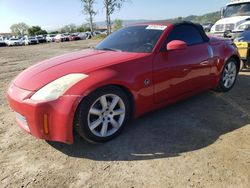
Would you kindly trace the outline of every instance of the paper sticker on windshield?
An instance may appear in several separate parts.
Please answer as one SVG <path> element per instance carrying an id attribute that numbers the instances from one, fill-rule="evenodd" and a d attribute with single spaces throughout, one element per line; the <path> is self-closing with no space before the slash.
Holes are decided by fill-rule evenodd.
<path id="1" fill-rule="evenodd" d="M 150 25 L 145 29 L 152 30 L 165 30 L 167 27 L 168 26 L 158 25 Z"/>

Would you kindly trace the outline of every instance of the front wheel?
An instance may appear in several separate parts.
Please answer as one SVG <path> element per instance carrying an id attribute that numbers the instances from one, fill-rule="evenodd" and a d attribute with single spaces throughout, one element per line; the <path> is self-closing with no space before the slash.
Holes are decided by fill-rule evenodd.
<path id="1" fill-rule="evenodd" d="M 237 62 L 234 58 L 230 58 L 225 65 L 221 74 L 220 79 L 219 86 L 218 84 L 217 90 L 222 92 L 226 92 L 232 89 L 236 81 L 237 76 L 239 67 Z"/>
<path id="2" fill-rule="evenodd" d="M 75 128 L 79 135 L 88 141 L 100 143 L 106 142 L 112 139 L 119 134 L 129 119 L 130 115 L 130 104 L 129 100 L 127 96 L 123 91 L 116 87 L 111 86 L 99 89 L 88 96 L 82 101 L 76 113 L 75 122 Z"/>

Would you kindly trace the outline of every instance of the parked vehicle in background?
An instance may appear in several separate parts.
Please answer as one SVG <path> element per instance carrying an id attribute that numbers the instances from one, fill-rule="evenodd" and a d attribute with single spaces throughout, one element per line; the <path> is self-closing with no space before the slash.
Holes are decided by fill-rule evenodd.
<path id="1" fill-rule="evenodd" d="M 91 32 L 86 32 L 85 33 L 87 36 L 86 40 L 87 39 L 91 39 L 93 36 Z"/>
<path id="2" fill-rule="evenodd" d="M 25 45 L 38 44 L 39 43 L 38 39 L 34 36 L 28 36 L 30 37 L 26 36 L 25 35 L 24 40 Z"/>
<path id="3" fill-rule="evenodd" d="M 47 42 L 45 37 L 43 36 L 37 36 L 37 38 L 40 44 L 41 43 L 46 43 Z"/>
<path id="4" fill-rule="evenodd" d="M 226 7 L 222 8 L 221 13 L 221 19 L 217 21 L 211 29 L 211 33 L 218 36 L 227 37 L 234 37 L 235 33 L 241 32 L 245 24 L 250 18 L 250 0 L 232 0 L 231 2 L 226 5 Z"/>
<path id="5" fill-rule="evenodd" d="M 93 34 L 93 36 L 99 35 L 103 34 L 99 31 L 94 31 Z"/>
<path id="6" fill-rule="evenodd" d="M 50 34 L 46 36 L 46 41 L 49 42 L 55 42 L 55 38 L 56 34 Z"/>
<path id="7" fill-rule="evenodd" d="M 65 38 L 65 41 L 70 41 L 70 34 L 66 33 L 63 34 Z"/>
<path id="8" fill-rule="evenodd" d="M 72 41 L 77 40 L 81 40 L 81 37 L 75 34 L 71 34 L 70 36 L 69 34 L 69 40 Z"/>
<path id="9" fill-rule="evenodd" d="M 0 46 L 6 46 L 6 42 L 4 38 L 2 37 L 0 37 Z"/>
<path id="10" fill-rule="evenodd" d="M 21 46 L 25 44 L 23 39 L 22 38 L 18 39 L 20 38 L 9 38 L 6 42 L 7 45 L 10 46 Z"/>
<path id="11" fill-rule="evenodd" d="M 250 68 L 250 30 L 246 30 L 242 33 L 238 36 L 238 37 L 234 39 L 234 41 L 238 49 L 240 56 L 241 59 L 243 63 L 242 69 L 246 68 Z"/>
<path id="12" fill-rule="evenodd" d="M 85 40 L 90 36 L 88 34 L 84 33 L 79 33 L 78 36 L 82 39 L 80 40 Z"/>
<path id="13" fill-rule="evenodd" d="M 205 32 L 210 32 L 211 29 L 214 24 L 212 23 L 204 23 L 202 24 L 201 24 Z"/>
<path id="14" fill-rule="evenodd" d="M 64 34 L 57 34 L 54 38 L 55 42 L 65 42 L 66 40 L 66 38 Z"/>

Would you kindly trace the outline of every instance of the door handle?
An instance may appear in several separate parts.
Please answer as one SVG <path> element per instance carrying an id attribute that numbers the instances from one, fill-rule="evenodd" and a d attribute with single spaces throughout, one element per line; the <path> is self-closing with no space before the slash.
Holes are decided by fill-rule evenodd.
<path id="1" fill-rule="evenodd" d="M 205 66 L 209 65 L 209 62 L 207 61 L 202 62 L 200 64 L 201 66 Z"/>

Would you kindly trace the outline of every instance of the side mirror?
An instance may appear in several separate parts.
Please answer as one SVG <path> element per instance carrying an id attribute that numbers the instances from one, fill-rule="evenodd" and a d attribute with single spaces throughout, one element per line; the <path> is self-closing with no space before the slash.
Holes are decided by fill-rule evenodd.
<path id="1" fill-rule="evenodd" d="M 169 42 L 166 47 L 168 51 L 177 50 L 182 50 L 187 48 L 188 47 L 186 42 L 178 40 L 174 40 L 170 42 Z"/>
<path id="2" fill-rule="evenodd" d="M 221 10 L 221 18 L 224 18 L 224 16 L 226 8 L 224 7 L 222 7 Z"/>

